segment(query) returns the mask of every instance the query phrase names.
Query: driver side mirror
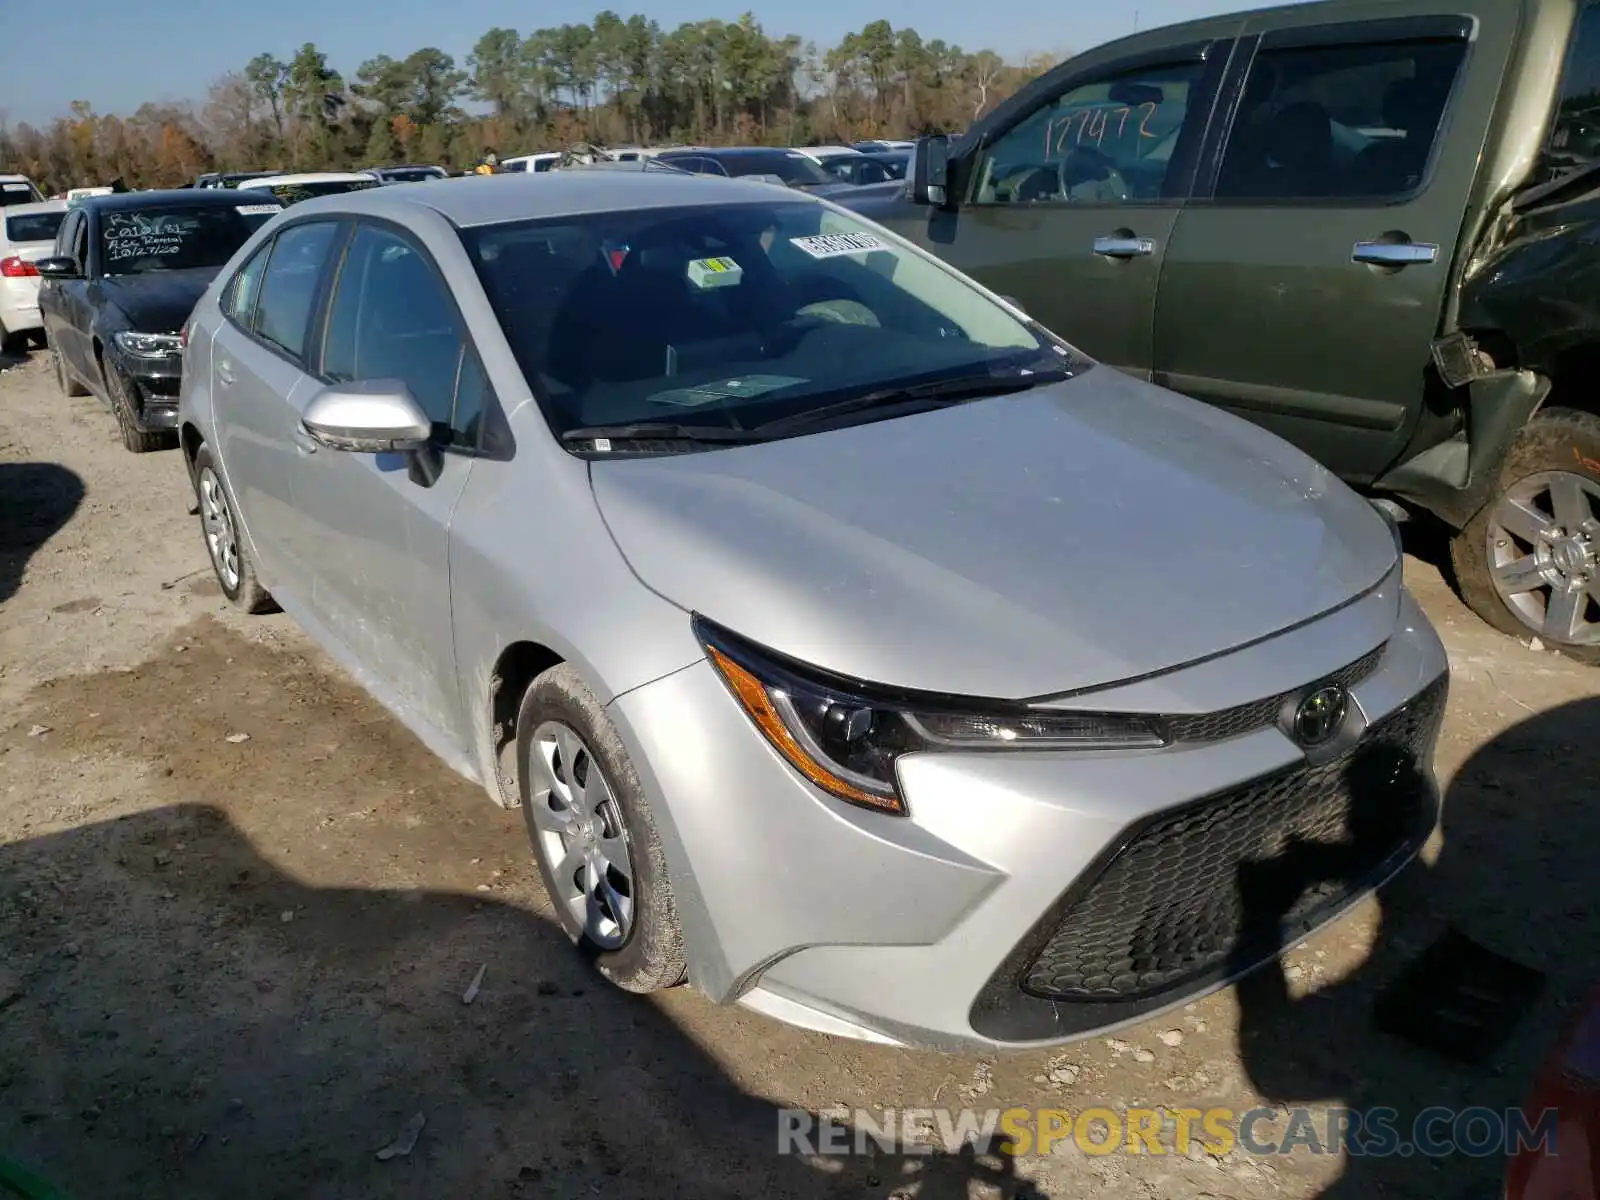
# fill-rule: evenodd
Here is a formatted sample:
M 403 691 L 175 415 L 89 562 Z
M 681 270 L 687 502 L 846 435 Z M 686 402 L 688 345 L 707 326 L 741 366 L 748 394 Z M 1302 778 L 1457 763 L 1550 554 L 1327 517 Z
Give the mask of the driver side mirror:
M 316 445 L 337 451 L 375 454 L 398 453 L 406 455 L 409 478 L 420 486 L 430 487 L 437 481 L 442 467 L 440 451 L 433 443 L 433 424 L 402 381 L 380 379 L 351 381 L 327 386 L 310 400 L 302 416 L 303 436 Z
M 66 256 L 52 256 L 35 260 L 33 267 L 42 278 L 73 279 L 81 278 L 82 274 L 75 260 Z
M 910 193 L 913 203 L 944 207 L 948 207 L 949 167 L 949 139 L 947 135 L 938 134 L 920 138 L 914 152 Z

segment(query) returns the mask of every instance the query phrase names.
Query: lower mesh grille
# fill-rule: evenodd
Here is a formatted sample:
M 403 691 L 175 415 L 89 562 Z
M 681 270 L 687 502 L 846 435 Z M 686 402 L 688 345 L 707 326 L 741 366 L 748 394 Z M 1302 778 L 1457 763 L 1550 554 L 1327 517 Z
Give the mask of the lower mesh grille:
M 1305 923 L 1363 890 L 1414 852 L 1437 818 L 1437 799 L 1428 759 L 1443 713 L 1449 679 L 1442 677 L 1407 705 L 1373 725 L 1354 749 L 1327 763 L 1297 766 L 1164 813 L 1130 831 L 1128 839 L 1056 918 L 1056 927 L 1021 975 L 1020 986 L 1029 995 L 1056 1001 L 1133 1001 L 1171 991 L 1197 976 L 1250 967 L 1279 950 L 1284 928 Z

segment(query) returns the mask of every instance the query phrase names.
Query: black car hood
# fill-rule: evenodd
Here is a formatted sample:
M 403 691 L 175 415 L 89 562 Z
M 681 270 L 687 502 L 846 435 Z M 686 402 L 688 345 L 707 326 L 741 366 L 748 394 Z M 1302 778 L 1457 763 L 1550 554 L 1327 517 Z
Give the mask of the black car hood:
M 130 327 L 135 331 L 153 333 L 175 333 L 183 326 L 200 297 L 219 271 L 220 266 L 103 277 L 95 282 L 99 295 L 90 294 L 97 307 L 106 304 L 113 305 L 125 315 Z

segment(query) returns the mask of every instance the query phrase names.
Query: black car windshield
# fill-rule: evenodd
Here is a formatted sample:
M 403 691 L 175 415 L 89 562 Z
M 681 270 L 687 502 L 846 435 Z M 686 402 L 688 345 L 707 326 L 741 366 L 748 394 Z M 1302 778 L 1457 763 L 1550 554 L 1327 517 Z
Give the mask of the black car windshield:
M 108 276 L 222 266 L 249 237 L 255 226 L 232 205 L 165 206 L 136 209 L 110 209 L 99 213 L 101 271 Z
M 950 379 L 1044 380 L 1084 362 L 950 269 L 849 214 L 780 196 L 770 201 L 601 213 L 470 228 L 461 235 L 509 342 L 556 432 L 632 423 L 689 423 L 744 430 L 860 396 Z

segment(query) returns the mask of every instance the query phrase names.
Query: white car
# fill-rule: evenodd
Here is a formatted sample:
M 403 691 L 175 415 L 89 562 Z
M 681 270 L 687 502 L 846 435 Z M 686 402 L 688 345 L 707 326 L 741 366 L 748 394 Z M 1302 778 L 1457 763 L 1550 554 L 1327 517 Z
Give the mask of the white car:
M 514 156 L 500 160 L 501 171 L 514 172 L 539 173 L 547 172 L 553 169 L 562 156 L 559 152 L 541 152 L 531 154 Z
M 29 204 L 43 201 L 45 197 L 29 177 L 19 174 L 0 174 L 0 207 L 7 207 L 19 204 Z
M 235 189 L 241 193 L 264 191 L 281 204 L 285 206 L 314 197 L 366 189 L 381 186 L 383 182 L 375 172 L 369 171 L 350 172 L 316 172 L 278 175 L 242 180 Z
M 84 198 L 102 195 L 109 195 L 114 193 L 114 189 L 109 186 L 95 186 L 91 187 L 70 188 L 65 195 L 68 203 Z
M 24 204 L 9 205 L 0 210 L 0 349 L 9 350 L 29 333 L 42 332 L 38 303 L 40 277 L 33 264 L 36 259 L 50 256 L 58 229 L 68 208 L 65 200 L 50 200 Z
M 832 145 L 824 145 L 820 146 L 795 147 L 795 151 L 820 162 L 825 158 L 843 155 L 857 155 L 862 152 L 850 146 Z

